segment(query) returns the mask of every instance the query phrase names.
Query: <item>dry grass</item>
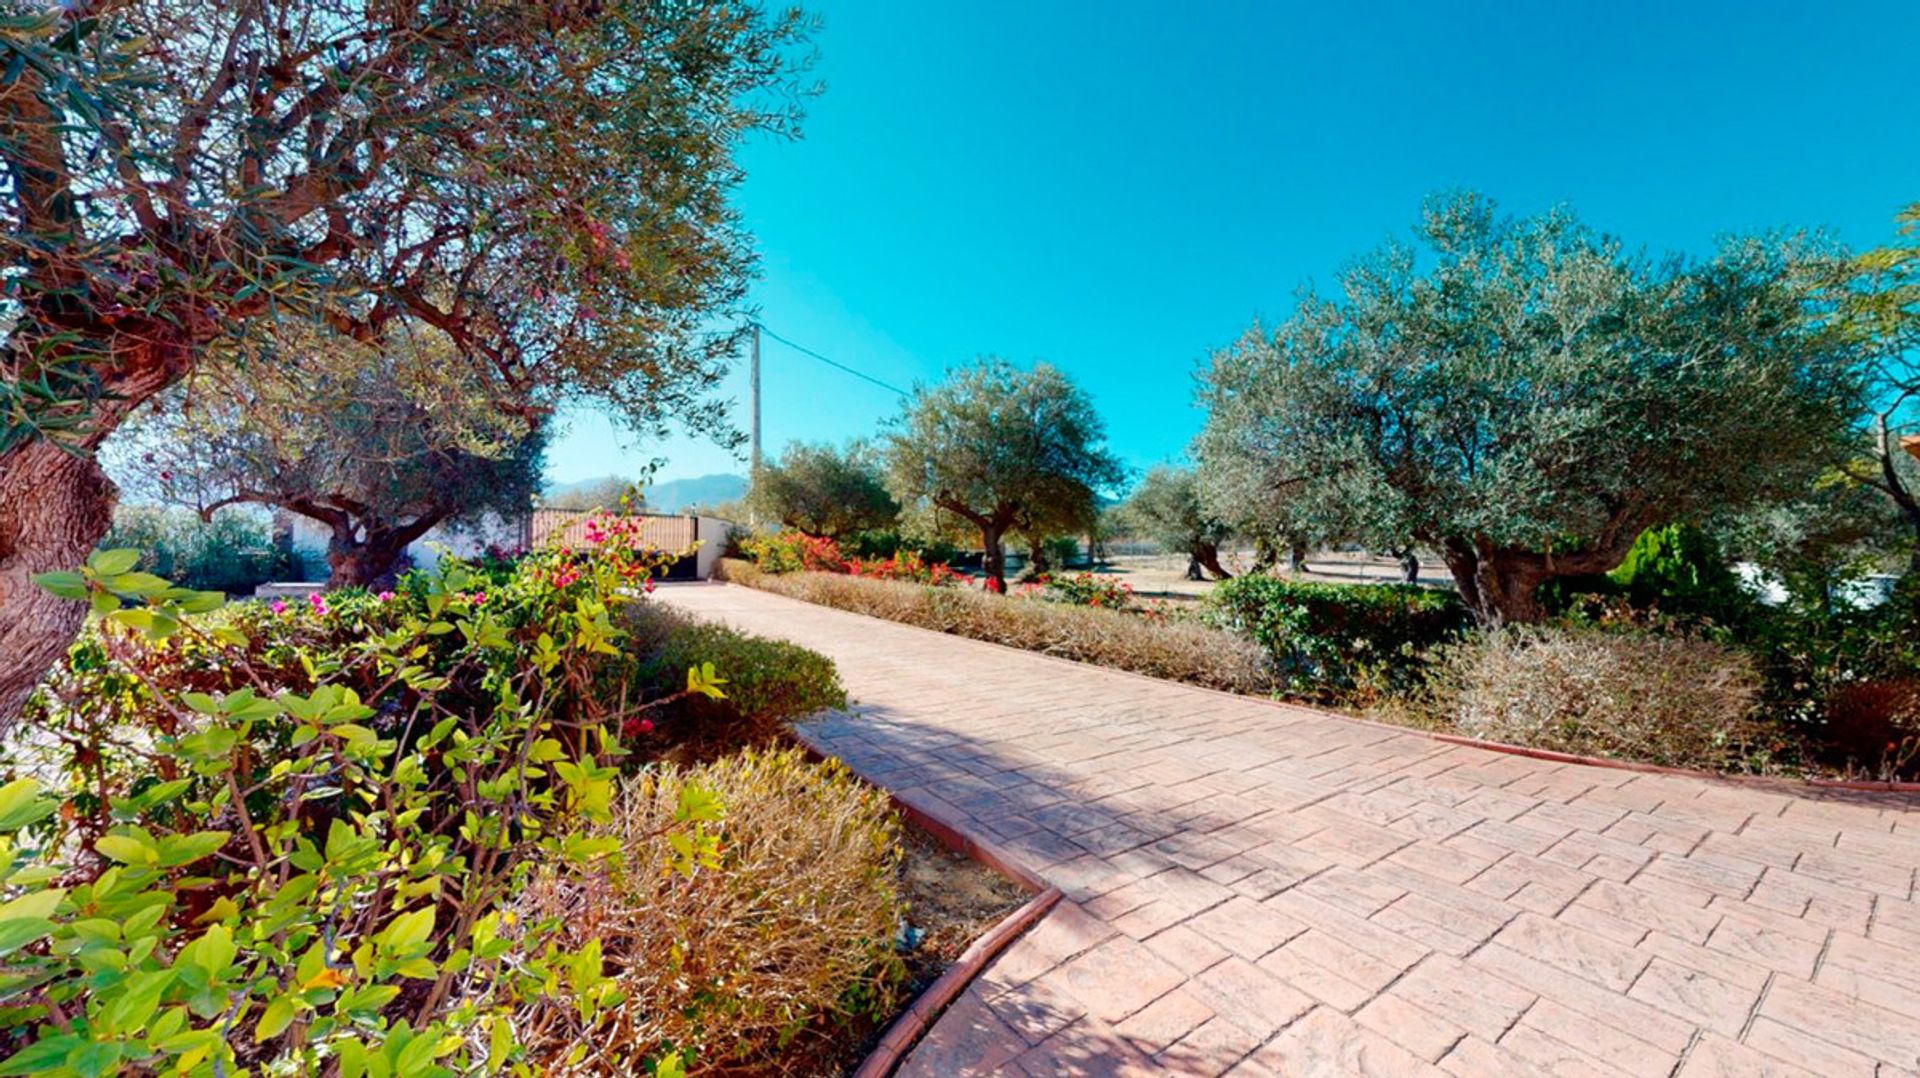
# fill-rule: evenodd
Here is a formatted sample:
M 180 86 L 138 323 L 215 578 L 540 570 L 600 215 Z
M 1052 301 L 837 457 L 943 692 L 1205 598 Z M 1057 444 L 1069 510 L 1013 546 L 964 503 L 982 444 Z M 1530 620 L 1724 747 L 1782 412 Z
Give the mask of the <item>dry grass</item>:
M 783 1073 L 812 1054 L 791 1048 L 794 1038 L 830 1030 L 839 1022 L 890 1015 L 904 972 L 892 944 L 904 913 L 896 885 L 901 831 L 884 793 L 857 780 L 838 763 L 812 764 L 792 750 L 774 753 L 744 753 L 686 772 L 670 769 L 634 780 L 616 801 L 615 818 L 602 832 L 618 840 L 626 854 L 618 863 L 550 869 L 521 895 L 517 912 L 526 918 L 557 918 L 566 926 L 558 947 L 568 954 L 599 939 L 608 975 L 625 999 L 585 1020 L 569 1005 L 543 1005 L 522 1016 L 518 1031 L 535 1072 L 547 1075 L 625 1075 L 639 1073 L 638 1063 L 670 1047 L 687 1052 L 690 1072 Z M 723 865 L 687 876 L 670 870 L 671 852 L 661 834 L 672 826 L 681 787 L 687 781 L 722 798 Z
M 1024 598 L 998 596 L 967 588 L 939 588 L 910 583 L 810 572 L 765 574 L 747 562 L 729 560 L 722 562 L 727 580 L 800 600 L 952 634 L 1177 681 L 1240 692 L 1265 693 L 1274 687 L 1263 651 L 1253 643 L 1220 630 L 1187 621 Z
M 1458 732 L 1472 737 L 1578 754 L 1628 759 L 1670 766 L 1724 770 L 1740 768 L 1758 729 L 1751 719 L 1760 693 L 1760 680 L 1748 656 L 1716 643 L 1695 638 L 1587 629 L 1512 627 L 1478 636 L 1450 649 L 1436 677 L 1436 702 Z

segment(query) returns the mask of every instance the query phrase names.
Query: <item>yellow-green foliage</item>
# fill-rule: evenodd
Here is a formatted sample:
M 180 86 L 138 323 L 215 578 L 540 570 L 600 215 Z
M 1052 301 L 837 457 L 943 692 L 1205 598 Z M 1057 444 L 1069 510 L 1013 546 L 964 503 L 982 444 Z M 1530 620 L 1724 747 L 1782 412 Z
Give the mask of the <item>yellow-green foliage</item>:
M 581 553 L 537 555 L 490 579 L 452 561 L 395 595 L 337 594 L 277 607 L 255 603 L 205 618 L 223 599 L 135 571 L 136 551 L 97 552 L 82 569 L 37 578 L 50 592 L 90 602 L 101 617 L 30 711 L 34 735 L 9 744 L 8 768 L 37 771 L 57 786 L 24 779 L 0 791 L 0 1073 L 66 1077 L 253 1074 L 412 1078 L 498 1070 L 529 1075 L 509 1016 L 539 1003 L 596 1015 L 619 1002 L 595 949 L 553 943 L 556 926 L 506 918 L 502 904 L 523 890 L 538 866 L 588 866 L 623 849 L 586 830 L 613 822 L 626 752 L 618 731 L 659 702 L 640 702 L 622 616 L 660 556 L 612 542 Z M 646 839 L 656 869 L 691 876 L 722 871 L 716 799 L 683 781 Z M 633 1062 L 672 1075 L 685 1061 L 670 1044 L 639 1045 Z M 702 664 L 682 696 L 711 695 L 724 675 Z
M 516 1019 L 517 1032 L 542 1075 L 630 1075 L 632 1060 L 661 1043 L 681 1046 L 705 1067 L 748 1068 L 776 1063 L 780 1048 L 804 1031 L 824 1029 L 844 1019 L 888 1014 L 901 986 L 902 968 L 892 943 L 904 911 L 895 888 L 900 826 L 883 793 L 858 781 L 839 763 L 809 763 L 798 750 L 738 754 L 690 771 L 669 769 L 632 780 L 615 800 L 613 817 L 592 832 L 623 854 L 591 865 L 559 864 L 542 873 L 520 897 L 516 912 L 528 923 L 559 923 L 561 950 L 597 948 L 608 980 L 624 997 L 620 1006 L 586 1016 L 562 1000 L 528 1007 Z M 655 837 L 674 828 L 684 790 L 691 788 L 717 800 L 722 821 L 714 867 L 687 874 L 672 872 L 674 851 Z

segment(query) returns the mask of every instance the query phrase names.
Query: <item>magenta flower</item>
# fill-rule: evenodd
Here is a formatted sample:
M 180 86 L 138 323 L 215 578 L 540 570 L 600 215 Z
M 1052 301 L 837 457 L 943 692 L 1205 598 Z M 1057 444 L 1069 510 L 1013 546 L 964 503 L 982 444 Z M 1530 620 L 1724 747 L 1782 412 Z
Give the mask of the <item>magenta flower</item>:
M 272 612 L 277 615 L 284 614 L 287 608 L 287 605 L 284 600 L 276 598 L 270 602 L 269 607 Z

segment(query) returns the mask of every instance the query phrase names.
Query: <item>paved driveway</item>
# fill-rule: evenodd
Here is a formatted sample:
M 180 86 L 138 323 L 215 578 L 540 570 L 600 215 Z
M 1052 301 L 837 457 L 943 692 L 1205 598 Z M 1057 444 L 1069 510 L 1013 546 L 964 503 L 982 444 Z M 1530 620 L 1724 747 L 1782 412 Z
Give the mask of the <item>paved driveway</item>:
M 1415 734 L 1040 657 L 717 584 L 661 588 L 661 600 L 755 632 L 793 639 L 833 657 L 856 703 L 852 713 L 808 725 L 805 735 L 861 772 L 965 831 L 993 842 L 1066 892 L 1067 900 L 991 965 L 913 1052 L 902 1073 L 915 1076 L 1184 1074 L 1745 1075 L 1893 1076 L 1920 1072 L 1920 799 L 1893 795 L 1793 793 L 1701 780 L 1551 763 L 1431 741 Z

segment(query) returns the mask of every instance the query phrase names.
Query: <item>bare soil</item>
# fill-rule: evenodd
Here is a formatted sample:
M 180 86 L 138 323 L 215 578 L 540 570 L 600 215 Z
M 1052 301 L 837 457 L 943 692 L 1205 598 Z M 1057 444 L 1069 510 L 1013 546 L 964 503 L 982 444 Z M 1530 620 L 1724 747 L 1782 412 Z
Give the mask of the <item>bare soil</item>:
M 991 869 L 953 851 L 911 822 L 903 823 L 903 854 L 899 879 L 900 894 L 907 904 L 909 927 L 918 934 L 917 945 L 903 956 L 908 973 L 895 1010 L 881 1019 L 832 1032 L 810 1049 L 795 1045 L 785 1073 L 827 1076 L 853 1074 L 888 1028 L 976 940 L 1031 898 L 1025 889 Z

